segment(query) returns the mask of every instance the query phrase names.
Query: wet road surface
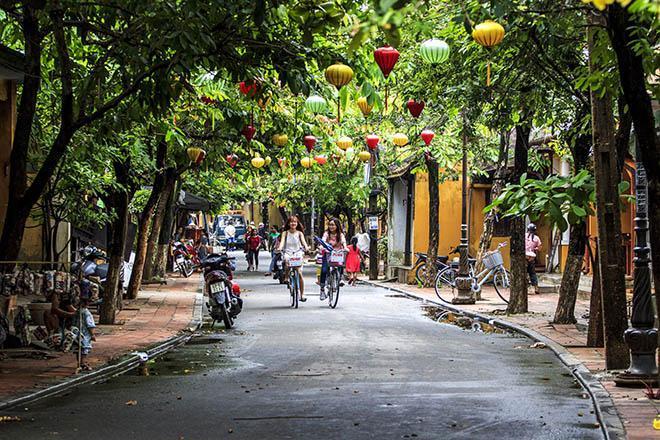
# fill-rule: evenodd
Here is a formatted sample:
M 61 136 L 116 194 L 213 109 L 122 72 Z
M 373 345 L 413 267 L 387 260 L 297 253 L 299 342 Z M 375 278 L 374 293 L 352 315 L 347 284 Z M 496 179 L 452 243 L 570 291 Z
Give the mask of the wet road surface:
M 438 324 L 424 315 L 421 304 L 368 286 L 344 287 L 335 311 L 319 301 L 312 268 L 308 268 L 306 281 L 309 297 L 298 310 L 290 309 L 287 288 L 259 273 L 239 273 L 237 277 L 244 291 L 245 308 L 234 329 L 224 332 L 220 323 L 212 333 L 207 329 L 190 344 L 150 363 L 150 376 L 127 374 L 103 384 L 86 386 L 68 394 L 36 403 L 27 409 L 10 412 L 21 416 L 23 421 L 0 426 L 0 438 L 5 439 L 239 439 L 586 439 L 602 438 L 589 398 L 549 350 L 528 348 L 532 341 L 511 335 L 474 333 L 448 324 Z

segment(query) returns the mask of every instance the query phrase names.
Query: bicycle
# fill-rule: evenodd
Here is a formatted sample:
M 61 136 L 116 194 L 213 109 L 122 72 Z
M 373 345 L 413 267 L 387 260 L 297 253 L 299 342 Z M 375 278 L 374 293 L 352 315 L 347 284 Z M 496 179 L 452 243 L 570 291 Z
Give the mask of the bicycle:
M 426 272 L 428 256 L 424 253 L 415 253 L 416 257 L 416 261 L 413 265 L 413 269 L 415 273 L 415 278 L 419 285 L 424 284 L 426 277 Z M 457 269 L 457 264 L 453 262 L 449 262 L 449 256 L 436 256 L 436 274 L 450 267 Z M 457 247 L 449 251 L 450 254 L 454 254 L 458 253 L 458 247 Z M 472 266 L 477 259 L 470 259 L 470 263 Z
M 329 271 L 327 278 L 327 284 L 328 290 L 327 294 L 328 298 L 329 306 L 334 309 L 337 305 L 341 283 L 342 273 L 342 269 L 344 265 L 345 257 L 345 252 L 342 250 L 333 250 L 328 257 Z
M 485 268 L 480 273 L 475 274 L 474 265 L 470 266 L 469 275 L 471 282 L 471 288 L 474 293 L 479 292 L 484 284 L 492 279 L 492 282 L 496 292 L 503 301 L 508 304 L 510 295 L 511 277 L 510 272 L 503 267 L 503 258 L 500 249 L 508 244 L 505 242 L 499 244 L 496 250 L 486 253 L 482 260 Z M 442 297 L 442 288 L 451 287 L 452 291 L 452 296 L 456 285 L 456 278 L 458 274 L 458 270 L 453 267 L 448 267 L 437 274 L 435 282 L 435 294 L 444 302 L 451 303 L 451 301 Z
M 285 261 L 288 273 L 288 286 L 291 298 L 291 307 L 297 309 L 299 304 L 299 297 L 301 289 L 301 276 L 300 269 L 303 264 L 303 256 L 302 252 L 297 252 L 291 255 L 285 255 Z

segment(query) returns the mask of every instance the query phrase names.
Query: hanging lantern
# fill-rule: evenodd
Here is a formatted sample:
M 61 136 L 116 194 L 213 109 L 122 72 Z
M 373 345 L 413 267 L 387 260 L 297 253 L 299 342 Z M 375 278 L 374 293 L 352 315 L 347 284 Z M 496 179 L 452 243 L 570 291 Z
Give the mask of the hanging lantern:
M 313 162 L 312 158 L 308 157 L 303 157 L 300 162 L 303 167 L 307 169 L 313 166 Z
M 325 165 L 327 161 L 327 157 L 324 155 L 318 155 L 314 157 L 314 159 L 320 166 Z
M 317 142 L 317 138 L 312 135 L 308 135 L 304 137 L 303 142 L 308 152 L 311 152 L 314 148 Z
M 414 118 L 418 118 L 422 112 L 425 106 L 425 105 L 424 101 L 418 101 L 414 99 L 409 99 L 406 105 L 410 113 Z
M 228 154 L 226 157 L 226 159 L 229 164 L 231 168 L 234 168 L 238 162 L 239 161 L 239 157 L 235 154 Z
M 316 114 L 323 113 L 326 109 L 327 104 L 325 99 L 323 97 L 316 95 L 311 96 L 306 99 L 305 104 L 306 109 L 312 113 Z
M 206 153 L 203 149 L 196 147 L 190 147 L 186 150 L 189 160 L 195 165 L 199 165 L 204 159 L 206 155 Z
M 257 83 L 254 81 L 241 81 L 239 84 L 239 89 L 242 94 L 249 98 L 250 98 L 254 97 L 257 93 L 258 89 Z
M 253 138 L 256 131 L 255 127 L 251 125 L 247 125 L 242 129 L 242 133 L 245 138 L 246 138 L 247 142 L 250 142 Z
M 371 153 L 368 151 L 363 151 L 365 150 L 359 152 L 358 155 L 358 159 L 362 162 L 366 162 L 370 160 L 371 158 Z
M 288 136 L 285 134 L 277 134 L 273 135 L 272 140 L 275 145 L 279 147 L 282 147 L 286 145 L 288 141 Z
M 409 141 L 408 136 L 402 133 L 395 133 L 392 138 L 392 142 L 393 142 L 395 146 L 402 147 L 408 144 Z
M 431 39 L 423 42 L 420 47 L 420 54 L 423 59 L 427 62 L 431 64 L 438 64 L 444 62 L 449 58 L 450 50 L 449 45 L 445 41 L 436 39 Z
M 325 77 L 328 82 L 333 85 L 339 90 L 345 85 L 349 83 L 353 78 L 353 71 L 350 67 L 345 65 L 341 63 L 337 63 L 328 67 L 325 72 Z
M 435 136 L 435 133 L 431 130 L 426 129 L 422 131 L 420 135 L 424 142 L 428 147 Z
M 396 49 L 388 45 L 379 48 L 374 51 L 374 58 L 380 69 L 385 77 L 386 79 L 393 69 L 399 58 L 400 54 Z
M 375 150 L 379 144 L 380 140 L 379 136 L 378 136 L 374 134 L 371 134 L 366 136 L 366 143 L 369 149 L 371 150 Z
M 346 136 L 341 136 L 338 140 L 337 138 L 336 144 L 340 149 L 344 151 L 353 146 L 353 142 L 351 138 Z
M 265 159 L 260 157 L 256 157 L 251 160 L 251 162 L 252 166 L 258 169 L 262 168 L 265 164 Z
M 366 97 L 359 97 L 357 101 L 357 104 L 360 110 L 365 118 L 370 114 L 373 108 L 373 104 L 371 105 L 370 106 Z
M 348 161 L 352 160 L 355 154 L 355 150 L 353 147 L 349 147 L 346 151 L 346 157 Z
M 505 35 L 505 30 L 500 24 L 491 20 L 487 20 L 475 26 L 472 32 L 473 39 L 479 44 L 490 50 L 501 43 Z M 487 64 L 487 86 L 490 86 L 491 68 L 490 57 Z
M 271 164 L 272 160 L 270 156 L 266 156 L 265 161 L 265 166 L 269 166 Z
M 280 167 L 281 168 L 285 168 L 287 165 L 287 159 L 285 158 L 278 158 L 278 163 Z

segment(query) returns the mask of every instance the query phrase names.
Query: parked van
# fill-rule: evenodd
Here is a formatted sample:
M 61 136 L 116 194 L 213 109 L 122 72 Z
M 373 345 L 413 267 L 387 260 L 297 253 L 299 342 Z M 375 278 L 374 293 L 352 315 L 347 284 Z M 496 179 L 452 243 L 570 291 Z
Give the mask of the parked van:
M 213 244 L 218 243 L 223 246 L 227 246 L 227 238 L 225 235 L 224 230 L 227 225 L 231 223 L 235 229 L 235 244 L 242 247 L 245 243 L 245 237 L 247 229 L 247 224 L 245 218 L 242 214 L 224 214 L 222 215 L 217 215 L 214 220 L 211 240 Z

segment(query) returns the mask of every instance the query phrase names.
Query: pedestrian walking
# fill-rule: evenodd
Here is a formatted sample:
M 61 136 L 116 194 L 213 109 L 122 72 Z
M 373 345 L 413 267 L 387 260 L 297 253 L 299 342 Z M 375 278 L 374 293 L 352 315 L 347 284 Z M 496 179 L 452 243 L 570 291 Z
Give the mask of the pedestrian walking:
M 540 239 L 536 234 L 536 224 L 530 223 L 527 228 L 526 241 L 526 247 L 527 272 L 529 276 L 530 282 L 534 289 L 534 294 L 539 294 L 538 281 L 538 277 L 536 273 L 536 268 L 537 254 L 542 244 Z
M 248 271 L 258 271 L 259 256 L 259 252 L 261 245 L 261 237 L 257 236 L 257 232 L 254 227 L 249 227 L 246 240 L 245 248 L 248 265 Z
M 346 259 L 346 269 L 348 276 L 348 284 L 354 285 L 357 280 L 357 276 L 360 271 L 361 267 L 362 259 L 362 254 L 358 247 L 358 240 L 356 236 L 351 239 L 351 243 L 348 247 L 348 253 Z

